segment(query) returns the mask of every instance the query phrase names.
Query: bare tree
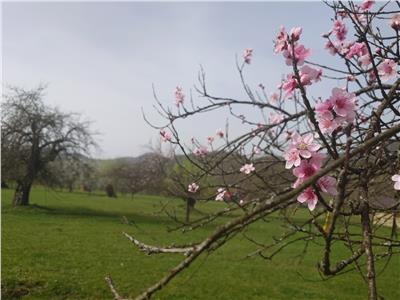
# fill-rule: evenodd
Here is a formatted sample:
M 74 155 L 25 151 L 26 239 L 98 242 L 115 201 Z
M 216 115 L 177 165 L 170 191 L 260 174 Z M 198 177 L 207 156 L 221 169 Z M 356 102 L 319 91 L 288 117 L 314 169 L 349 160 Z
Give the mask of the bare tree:
M 5 100 L 2 104 L 2 120 L 1 124 L 3 172 L 16 181 L 17 184 L 12 204 L 16 206 L 29 205 L 29 196 L 32 185 L 37 177 L 44 173 L 49 164 L 61 156 L 65 158 L 81 155 L 90 155 L 89 151 L 95 144 L 89 129 L 89 123 L 81 121 L 79 114 L 63 113 L 57 109 L 44 104 L 43 100 L 45 87 L 41 87 L 31 90 L 27 90 L 19 88 L 11 88 L 9 93 L 4 96 Z

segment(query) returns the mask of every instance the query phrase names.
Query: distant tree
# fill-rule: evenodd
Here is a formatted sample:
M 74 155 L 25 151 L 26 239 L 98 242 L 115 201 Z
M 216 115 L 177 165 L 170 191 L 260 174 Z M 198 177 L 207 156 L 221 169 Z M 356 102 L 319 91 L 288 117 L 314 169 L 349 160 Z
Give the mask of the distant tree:
M 40 176 L 45 173 L 50 163 L 61 157 L 67 158 L 82 155 L 89 155 L 89 151 L 96 144 L 89 129 L 89 123 L 80 121 L 80 114 L 64 113 L 55 108 L 43 103 L 45 87 L 40 87 L 32 90 L 27 90 L 19 88 L 10 88 L 9 93 L 4 96 L 5 101 L 1 104 L 2 112 L 1 131 L 2 143 L 1 147 L 2 153 L 2 171 L 6 178 L 16 181 L 16 189 L 12 204 L 16 206 L 29 205 L 29 195 L 33 182 Z
M 83 175 L 91 171 L 90 161 L 84 156 L 78 155 L 80 156 L 69 157 L 65 157 L 61 156 L 54 161 L 50 163 L 39 179 L 42 183 L 51 187 L 56 187 L 66 189 L 71 193 L 79 184 L 79 182 Z

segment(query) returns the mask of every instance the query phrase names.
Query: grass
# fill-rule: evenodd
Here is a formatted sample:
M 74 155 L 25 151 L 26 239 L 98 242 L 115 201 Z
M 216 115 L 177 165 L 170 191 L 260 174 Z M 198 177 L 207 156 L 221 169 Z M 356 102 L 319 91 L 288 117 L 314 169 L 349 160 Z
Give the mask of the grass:
M 216 223 L 185 234 L 179 231 L 168 232 L 167 228 L 177 225 L 161 211 L 162 204 L 168 203 L 183 215 L 184 208 L 181 201 L 151 196 L 138 196 L 134 199 L 126 198 L 111 199 L 98 195 L 91 196 L 81 193 L 54 192 L 37 186 L 32 192 L 32 207 L 11 208 L 12 190 L 2 190 L 2 299 L 9 299 L 113 299 L 104 281 L 105 275 L 110 274 L 122 295 L 133 297 L 155 282 L 184 257 L 177 255 L 146 255 L 134 248 L 120 233 L 124 230 L 149 244 L 164 245 L 194 241 L 199 241 L 215 228 Z M 177 277 L 164 289 L 155 295 L 155 299 L 316 299 L 366 299 L 366 287 L 358 273 L 352 272 L 324 281 L 319 277 L 316 266 L 321 256 L 321 247 L 317 241 L 309 244 L 307 253 L 302 261 L 298 258 L 305 245 L 301 243 L 291 245 L 269 262 L 256 256 L 245 259 L 246 255 L 257 248 L 240 234 L 222 247 L 209 255 L 203 255 L 192 266 Z M 398 256 L 394 256 L 385 272 L 378 277 L 378 290 L 386 299 L 400 299 L 400 261 Z M 248 229 L 247 234 L 260 241 L 267 241 L 285 231 L 277 215 L 268 218 L 266 222 L 258 222 Z M 197 204 L 199 211 L 211 211 L 219 209 L 225 204 L 217 203 Z M 349 253 L 338 245 L 334 245 L 335 258 L 346 257 Z M 301 222 L 309 212 L 305 210 L 299 210 L 296 216 L 296 221 Z M 383 261 L 377 265 L 378 273 L 383 267 Z M 122 221 L 123 215 L 130 221 L 131 225 Z

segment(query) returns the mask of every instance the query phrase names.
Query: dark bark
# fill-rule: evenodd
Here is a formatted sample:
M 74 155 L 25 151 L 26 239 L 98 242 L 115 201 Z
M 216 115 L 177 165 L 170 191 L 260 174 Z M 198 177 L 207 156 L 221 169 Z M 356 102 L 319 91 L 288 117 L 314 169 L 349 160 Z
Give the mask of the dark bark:
M 18 181 L 13 200 L 13 206 L 25 206 L 29 205 L 29 196 L 32 184 L 32 182 L 28 181 L 26 182 Z

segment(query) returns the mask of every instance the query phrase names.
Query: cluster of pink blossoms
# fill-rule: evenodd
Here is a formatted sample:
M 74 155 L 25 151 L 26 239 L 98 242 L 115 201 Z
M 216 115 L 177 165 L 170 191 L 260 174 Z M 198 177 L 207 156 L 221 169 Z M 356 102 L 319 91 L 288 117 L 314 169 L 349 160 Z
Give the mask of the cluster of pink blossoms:
M 207 147 L 203 146 L 199 146 L 194 149 L 193 154 L 198 157 L 204 157 L 208 154 L 208 150 Z
M 322 69 L 316 69 L 304 64 L 305 59 L 311 54 L 311 50 L 298 43 L 302 32 L 302 27 L 296 27 L 291 29 L 290 34 L 285 33 L 285 27 L 281 27 L 276 37 L 274 51 L 276 53 L 281 53 L 285 59 L 286 64 L 290 66 L 295 62 L 297 66 L 302 66 L 299 70 L 300 83 L 304 86 L 308 86 L 320 80 L 322 73 Z M 286 80 L 281 83 L 278 87 L 279 89 L 283 89 L 285 93 L 285 98 L 289 97 L 298 86 L 295 76 L 291 73 L 286 75 Z
M 318 172 L 321 168 L 324 156 L 316 151 L 320 150 L 320 145 L 313 143 L 314 138 L 312 133 L 301 136 L 296 133 L 291 135 L 292 141 L 287 151 L 284 155 L 286 162 L 285 168 L 290 169 L 294 166 L 293 173 L 297 178 L 292 187 L 295 188 L 302 184 L 305 180 Z M 318 180 L 316 186 L 323 192 L 333 195 L 337 195 L 336 184 L 336 179 L 330 176 L 324 176 Z M 314 210 L 318 200 L 318 198 L 313 189 L 314 188 L 309 187 L 300 194 L 297 199 L 301 203 L 306 202 L 310 211 Z
M 317 103 L 315 109 L 316 115 L 321 132 L 330 134 L 335 130 L 342 126 L 353 123 L 356 114 L 355 113 L 357 102 L 356 97 L 354 93 L 349 93 L 343 89 L 339 88 L 335 88 L 332 90 L 332 94 L 330 98 L 320 103 Z
M 176 106 L 180 106 L 178 105 L 183 104 L 185 96 L 182 91 L 182 87 L 178 86 L 177 86 L 174 92 L 175 98 L 175 102 Z

